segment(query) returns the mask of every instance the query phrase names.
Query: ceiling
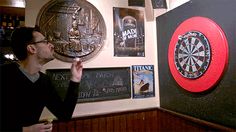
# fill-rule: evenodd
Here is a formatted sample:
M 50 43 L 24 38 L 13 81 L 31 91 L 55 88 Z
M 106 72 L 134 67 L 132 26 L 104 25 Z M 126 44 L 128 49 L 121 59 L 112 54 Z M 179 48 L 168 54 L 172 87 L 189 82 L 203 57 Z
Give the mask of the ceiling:
M 0 2 L 0 6 L 13 7 L 21 8 L 25 8 L 25 0 L 1 0 Z
M 5 14 L 15 16 L 25 16 L 25 0 L 0 0 L 0 14 Z

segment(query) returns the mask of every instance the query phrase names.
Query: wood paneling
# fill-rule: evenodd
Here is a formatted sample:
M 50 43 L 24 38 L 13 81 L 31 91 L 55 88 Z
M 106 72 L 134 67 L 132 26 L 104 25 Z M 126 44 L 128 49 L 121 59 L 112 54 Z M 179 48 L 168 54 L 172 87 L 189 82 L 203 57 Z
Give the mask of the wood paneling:
M 8 7 L 0 6 L 0 14 L 4 14 L 12 16 L 16 16 L 23 17 L 25 16 L 25 8 L 20 8 L 12 7 Z
M 184 132 L 195 132 L 218 131 L 236 131 L 236 129 L 230 128 L 216 124 L 204 121 L 191 117 L 184 115 L 179 114 L 174 112 L 161 109 L 149 109 L 151 110 L 134 111 L 118 113 L 88 117 L 75 118 L 67 122 L 57 121 L 53 122 L 53 132 L 168 132 L 175 132 L 179 131 Z

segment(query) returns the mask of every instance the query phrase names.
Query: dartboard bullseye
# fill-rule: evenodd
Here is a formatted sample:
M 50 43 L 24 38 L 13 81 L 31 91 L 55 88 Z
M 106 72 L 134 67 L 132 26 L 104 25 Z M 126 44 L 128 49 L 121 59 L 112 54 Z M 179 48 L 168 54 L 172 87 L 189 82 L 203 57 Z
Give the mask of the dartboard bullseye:
M 182 76 L 187 78 L 194 79 L 199 77 L 204 74 L 207 69 L 210 62 L 211 53 L 210 46 L 210 45 L 205 35 L 200 32 L 196 31 L 190 31 L 192 32 L 187 32 L 187 33 L 183 35 L 178 37 L 178 41 L 175 48 L 175 54 L 174 52 L 175 61 L 175 65 L 177 69 Z
M 169 68 L 172 75 L 174 79 L 178 84 L 182 88 L 190 92 L 202 92 L 210 89 L 214 87 L 220 81 L 227 66 L 228 60 L 228 45 L 226 37 L 223 31 L 217 23 L 208 18 L 202 17 L 192 17 L 182 22 L 176 29 L 171 39 L 168 49 L 168 58 Z

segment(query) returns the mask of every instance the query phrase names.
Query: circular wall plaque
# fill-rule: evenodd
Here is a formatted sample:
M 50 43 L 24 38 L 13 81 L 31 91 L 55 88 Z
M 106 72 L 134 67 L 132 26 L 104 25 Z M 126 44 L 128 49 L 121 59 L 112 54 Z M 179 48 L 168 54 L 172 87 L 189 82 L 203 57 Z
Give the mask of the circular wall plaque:
M 99 12 L 93 5 L 88 2 L 84 0 L 53 0 L 43 6 L 38 15 L 37 20 L 37 25 L 39 26 L 41 31 L 54 46 L 55 48 L 55 54 L 54 54 L 56 58 L 63 61 L 70 62 L 75 58 L 81 58 L 82 61 L 85 61 L 95 56 L 100 50 L 103 46 L 106 38 L 106 28 L 104 20 L 102 16 Z
M 172 75 L 177 83 L 184 89 L 191 92 L 202 92 L 207 90 L 213 87 L 220 80 L 227 65 L 228 61 L 228 45 L 226 37 L 222 29 L 213 21 L 207 18 L 203 17 L 193 17 L 186 20 L 179 25 L 175 31 L 171 39 L 168 50 L 168 57 L 169 67 Z

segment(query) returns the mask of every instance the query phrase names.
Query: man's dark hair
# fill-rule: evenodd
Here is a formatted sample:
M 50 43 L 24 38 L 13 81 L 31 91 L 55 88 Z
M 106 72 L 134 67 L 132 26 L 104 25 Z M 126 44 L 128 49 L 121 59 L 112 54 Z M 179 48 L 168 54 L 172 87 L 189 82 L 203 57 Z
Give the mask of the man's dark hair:
M 11 42 L 12 48 L 14 53 L 17 58 L 17 59 L 22 60 L 26 59 L 27 55 L 27 46 L 30 42 L 34 42 L 33 32 L 35 31 L 39 31 L 39 28 L 38 27 L 32 28 L 34 27 L 19 27 L 21 28 L 16 28 L 14 32 L 12 33 L 11 38 Z

